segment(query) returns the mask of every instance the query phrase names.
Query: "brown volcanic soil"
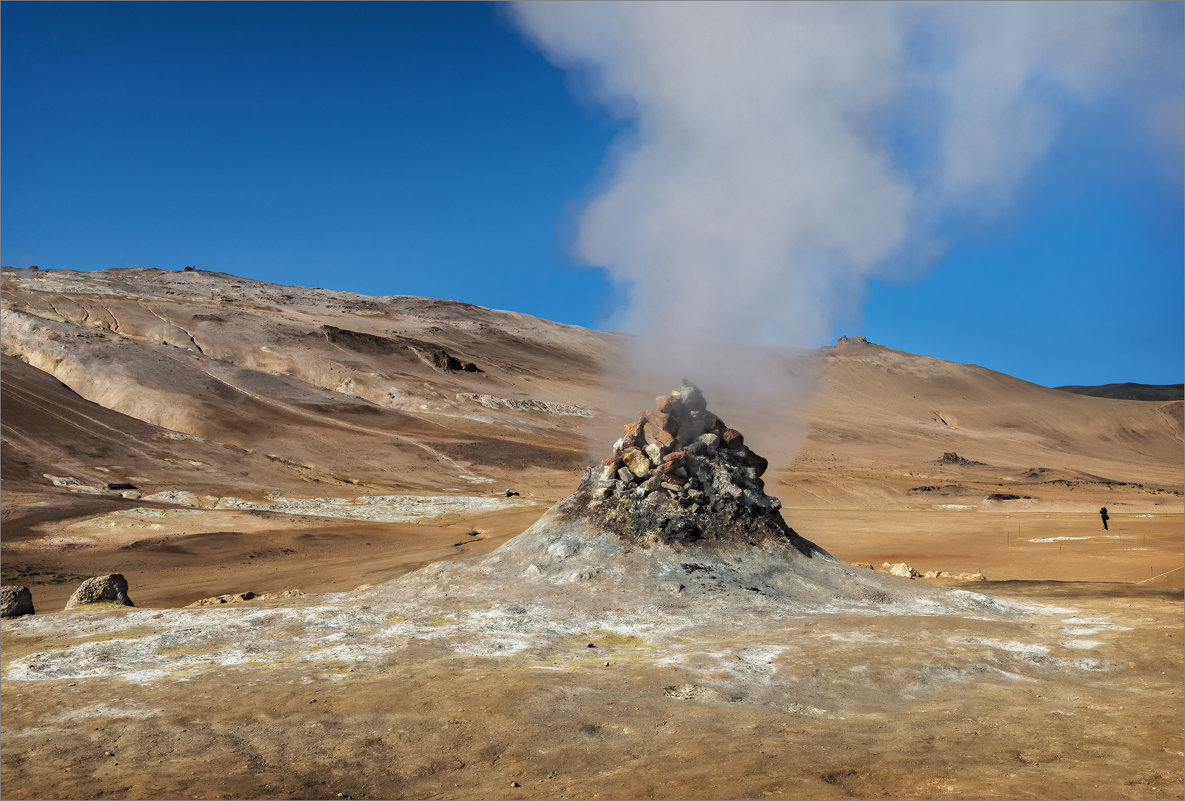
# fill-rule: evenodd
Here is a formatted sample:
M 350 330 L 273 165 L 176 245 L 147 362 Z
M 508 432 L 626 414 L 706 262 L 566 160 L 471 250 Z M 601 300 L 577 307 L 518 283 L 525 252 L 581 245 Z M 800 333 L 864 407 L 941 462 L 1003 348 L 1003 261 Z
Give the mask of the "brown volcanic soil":
M 199 598 L 247 590 L 334 593 L 387 581 L 436 560 L 486 553 L 530 525 L 546 507 L 573 490 L 587 460 L 584 432 L 603 422 L 577 413 L 608 409 L 598 382 L 598 363 L 615 358 L 622 338 L 446 301 L 357 296 L 267 285 L 218 274 L 120 270 L 94 274 L 4 271 L 2 580 L 31 586 L 38 617 L 3 622 L 1 783 L 4 797 L 918 797 L 1182 797 L 1182 404 L 1093 399 L 1039 387 L 989 371 L 853 342 L 822 350 L 826 371 L 797 459 L 765 477 L 795 529 L 844 560 L 873 563 L 905 561 L 920 570 L 981 571 L 993 580 L 965 588 L 1061 610 L 1015 620 L 835 613 L 783 619 L 745 631 L 707 628 L 702 645 L 726 661 L 675 658 L 679 643 L 628 636 L 606 608 L 604 622 L 530 657 L 464 651 L 465 634 L 418 636 L 340 663 L 293 655 L 124 681 L 114 674 L 142 668 L 118 611 L 74 618 L 57 612 L 82 578 L 115 570 L 128 576 L 133 599 L 171 629 L 200 629 L 224 612 L 326 615 L 358 607 L 353 594 L 236 604 L 234 609 L 170 611 Z M 403 522 L 318 516 L 268 500 L 406 495 L 497 501 L 505 486 L 522 492 L 522 506 L 475 507 Z M 52 662 L 105 638 L 121 643 L 89 677 L 14 679 L 11 669 L 39 653 Z M 117 497 L 101 488 L 125 480 L 149 493 L 188 492 L 186 503 Z M 774 675 L 727 672 L 757 648 L 773 648 Z M 479 366 L 483 373 L 441 371 L 430 357 L 436 348 Z M 211 508 L 228 497 L 274 505 L 267 509 Z M 94 490 L 54 486 L 45 475 L 73 478 Z M 430 622 L 459 614 L 445 607 L 415 614 Z M 1110 537 L 1098 529 L 1101 504 L 1112 512 Z M 177 665 L 203 646 L 178 644 Z M 949 450 L 972 463 L 942 463 Z
M 763 697 L 759 679 L 720 692 L 698 671 L 630 639 L 591 632 L 566 643 L 558 671 L 543 663 L 457 653 L 430 639 L 351 665 L 293 663 L 221 668 L 174 680 L 130 681 L 107 678 L 5 682 L 3 763 L 5 797 L 334 797 L 338 792 L 354 798 L 850 798 L 1174 798 L 1182 794 L 1180 595 L 1125 584 L 1025 583 L 984 586 L 996 597 L 1036 598 L 1075 607 L 1083 617 L 1132 626 L 1095 635 L 1093 655 L 1122 665 L 1110 670 L 1036 669 L 1022 678 L 1001 678 L 992 672 L 953 678 L 940 670 L 941 656 L 910 660 L 910 654 L 956 651 L 951 632 L 992 640 L 997 624 L 914 617 L 817 618 L 783 623 L 768 635 L 796 647 L 792 656 L 776 657 L 774 666 L 792 677 L 775 698 Z M 43 639 L 14 638 L 6 621 L 5 663 L 54 646 Z M 753 643 L 740 633 L 716 644 L 742 657 Z M 897 693 L 884 692 L 885 675 L 903 669 Z

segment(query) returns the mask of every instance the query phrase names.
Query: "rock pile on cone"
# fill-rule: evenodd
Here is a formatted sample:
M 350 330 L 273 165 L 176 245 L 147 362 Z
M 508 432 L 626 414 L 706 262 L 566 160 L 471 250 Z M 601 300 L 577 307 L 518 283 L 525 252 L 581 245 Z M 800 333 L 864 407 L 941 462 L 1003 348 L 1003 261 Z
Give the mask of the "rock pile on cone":
M 578 494 L 583 495 L 590 510 L 622 534 L 680 542 L 727 538 L 731 533 L 749 538 L 772 534 L 782 538 L 794 536 L 778 513 L 782 503 L 764 492 L 762 477 L 769 463 L 745 445 L 743 435 L 708 410 L 702 390 L 686 380 L 677 390 L 656 399 L 656 409 L 644 411 L 638 420 L 626 425 L 610 456 L 586 473 Z

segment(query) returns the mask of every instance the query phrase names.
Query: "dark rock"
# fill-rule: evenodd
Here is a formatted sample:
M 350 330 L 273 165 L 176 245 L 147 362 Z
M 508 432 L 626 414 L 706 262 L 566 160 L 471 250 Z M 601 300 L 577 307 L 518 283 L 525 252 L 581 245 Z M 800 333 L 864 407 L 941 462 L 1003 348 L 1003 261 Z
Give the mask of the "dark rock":
M 731 450 L 740 450 L 744 444 L 743 435 L 739 432 L 731 428 L 726 428 L 720 435 L 721 441 L 725 447 Z
M 702 392 L 698 387 L 683 378 L 683 385 L 671 394 L 677 396 L 681 399 L 682 406 L 690 412 L 702 412 L 707 410 L 707 406 L 706 401 Z
M 110 603 L 128 606 L 135 606 L 128 595 L 128 583 L 122 574 L 110 574 L 89 579 L 82 583 L 70 598 L 66 606 L 67 610 L 86 605 L 106 603 Z
M 471 372 L 484 372 L 474 364 L 470 362 L 463 362 L 453 356 L 443 349 L 434 349 L 427 354 L 429 360 L 432 365 L 438 369 L 448 372 L 456 372 L 460 371 Z
M 964 465 L 968 464 L 968 460 L 960 456 L 954 452 L 944 452 L 941 462 L 945 464 L 951 464 Z
M 10 585 L 4 585 L 0 590 L 0 618 L 16 617 L 26 615 L 31 615 L 35 613 L 30 590 L 26 586 Z
M 678 429 L 681 441 L 689 442 L 708 432 L 715 427 L 717 421 L 713 414 L 705 411 L 696 411 L 688 410 L 685 419 L 680 420 Z
M 763 475 L 768 468 L 768 460 L 752 451 L 746 447 L 744 450 L 745 454 L 744 459 L 744 464 L 755 469 L 758 476 Z
M 140 488 L 133 484 L 125 482 L 108 482 L 105 487 L 109 490 L 117 491 L 124 490 L 135 490 Z

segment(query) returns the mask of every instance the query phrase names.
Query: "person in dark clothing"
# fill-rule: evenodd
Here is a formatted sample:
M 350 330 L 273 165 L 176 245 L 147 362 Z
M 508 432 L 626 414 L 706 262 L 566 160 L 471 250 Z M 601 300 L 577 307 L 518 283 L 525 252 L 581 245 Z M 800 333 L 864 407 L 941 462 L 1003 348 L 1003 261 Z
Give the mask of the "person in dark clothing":
M 1102 521 L 1103 530 L 1106 531 L 1108 530 L 1108 522 L 1109 516 L 1106 507 L 1102 507 L 1100 510 L 1100 514 Z

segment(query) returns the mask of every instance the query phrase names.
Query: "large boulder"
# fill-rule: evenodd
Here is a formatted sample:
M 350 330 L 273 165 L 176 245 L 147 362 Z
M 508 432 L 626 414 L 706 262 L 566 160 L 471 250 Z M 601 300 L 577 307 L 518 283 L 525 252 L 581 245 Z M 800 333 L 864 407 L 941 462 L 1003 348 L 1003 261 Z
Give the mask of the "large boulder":
M 128 583 L 122 574 L 110 574 L 104 576 L 94 577 L 83 582 L 70 598 L 66 606 L 67 610 L 82 606 L 97 604 L 117 604 L 127 606 L 135 606 L 128 595 Z
M 4 585 L 0 590 L 0 618 L 15 617 L 34 614 L 34 608 L 30 591 L 26 586 L 10 585 Z

